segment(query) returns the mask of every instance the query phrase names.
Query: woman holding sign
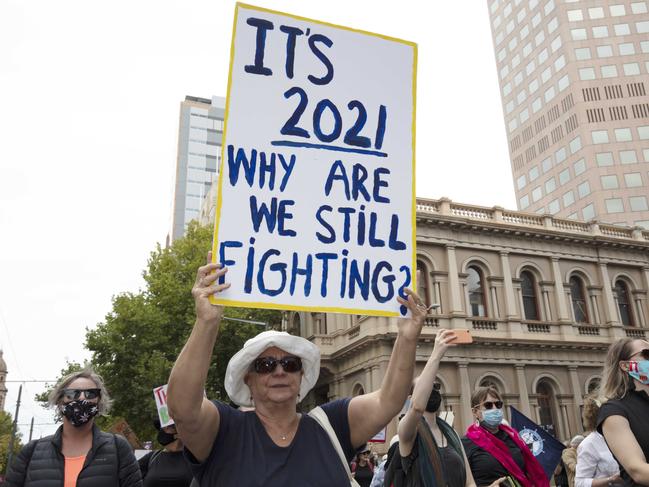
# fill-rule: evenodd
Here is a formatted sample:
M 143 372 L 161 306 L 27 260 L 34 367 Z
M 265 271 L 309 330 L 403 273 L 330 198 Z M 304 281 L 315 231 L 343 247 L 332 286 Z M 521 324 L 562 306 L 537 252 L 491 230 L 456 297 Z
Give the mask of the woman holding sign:
M 455 331 L 440 329 L 437 334 L 432 352 L 421 374 L 417 379 L 413 391 L 410 408 L 399 424 L 399 450 L 401 465 L 395 471 L 403 479 L 403 486 L 440 487 L 476 487 L 460 438 L 450 425 L 438 417 L 438 412 L 442 402 L 441 385 L 435 379 L 441 360 L 449 347 L 453 346 L 458 337 Z M 504 478 L 492 482 L 491 487 L 496 487 Z
M 412 377 L 417 342 L 427 310 L 417 295 L 408 290 L 408 300 L 399 298 L 399 302 L 408 308 L 412 318 L 399 320 L 397 337 L 386 373 L 380 389 L 371 393 L 328 403 L 306 415 L 297 413 L 296 405 L 316 383 L 319 374 L 320 352 L 314 344 L 303 338 L 276 331 L 266 331 L 247 341 L 242 349 L 231 358 L 226 371 L 225 386 L 231 400 L 237 404 L 255 409 L 242 412 L 220 402 L 207 400 L 203 394 L 211 356 L 218 334 L 224 308 L 210 304 L 209 297 L 227 288 L 228 284 L 218 284 L 217 279 L 228 271 L 219 264 L 208 264 L 199 268 L 192 292 L 196 303 L 197 319 L 191 335 L 173 367 L 168 386 L 168 405 L 186 449 L 195 476 L 201 485 L 222 485 L 279 487 L 301 485 L 332 487 L 349 485 L 352 480 L 348 462 L 353 458 L 355 450 L 362 446 L 388 423 L 400 410 L 406 398 Z

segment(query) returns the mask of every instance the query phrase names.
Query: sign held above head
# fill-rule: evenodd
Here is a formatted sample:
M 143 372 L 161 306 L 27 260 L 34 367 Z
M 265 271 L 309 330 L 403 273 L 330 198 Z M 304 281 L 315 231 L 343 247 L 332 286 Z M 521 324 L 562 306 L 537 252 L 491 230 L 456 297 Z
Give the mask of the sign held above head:
M 397 317 L 407 312 L 395 299 L 406 287 L 415 288 L 415 127 L 416 45 L 410 42 L 237 3 L 234 24 L 212 259 L 228 267 L 227 281 L 232 285 L 212 300 L 216 303 L 233 306 L 336 312 Z

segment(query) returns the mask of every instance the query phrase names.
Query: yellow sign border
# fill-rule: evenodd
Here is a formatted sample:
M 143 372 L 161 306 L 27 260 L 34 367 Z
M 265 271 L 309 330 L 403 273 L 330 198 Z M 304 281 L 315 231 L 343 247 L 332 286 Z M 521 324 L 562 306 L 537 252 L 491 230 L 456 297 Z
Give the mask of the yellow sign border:
M 225 109 L 218 183 L 218 188 L 212 250 L 212 262 L 216 263 L 218 245 L 217 238 L 222 205 L 223 168 L 225 161 L 225 145 L 229 115 L 230 103 L 230 96 L 234 58 L 234 44 L 236 36 L 236 29 L 239 12 L 239 8 L 243 8 L 287 17 L 371 36 L 408 45 L 413 48 L 412 99 L 413 104 L 412 115 L 412 206 L 411 210 L 412 240 L 411 286 L 413 290 L 417 290 L 416 243 L 416 113 L 418 47 L 416 43 L 393 37 L 318 20 L 239 2 L 235 6 L 235 13 L 233 22 L 226 103 Z M 238 306 L 236 307 L 284 310 L 329 312 L 349 314 L 359 314 L 373 316 L 396 317 L 401 315 L 397 312 L 338 307 L 306 306 L 288 305 L 262 302 L 240 301 L 210 297 L 211 304 Z

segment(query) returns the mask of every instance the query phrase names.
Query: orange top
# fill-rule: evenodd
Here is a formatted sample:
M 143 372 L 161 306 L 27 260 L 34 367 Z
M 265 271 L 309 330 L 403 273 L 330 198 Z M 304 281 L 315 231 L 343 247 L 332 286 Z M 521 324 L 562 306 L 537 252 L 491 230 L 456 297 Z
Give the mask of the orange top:
M 83 467 L 87 455 L 77 457 L 65 457 L 64 478 L 64 487 L 76 487 L 77 479 Z

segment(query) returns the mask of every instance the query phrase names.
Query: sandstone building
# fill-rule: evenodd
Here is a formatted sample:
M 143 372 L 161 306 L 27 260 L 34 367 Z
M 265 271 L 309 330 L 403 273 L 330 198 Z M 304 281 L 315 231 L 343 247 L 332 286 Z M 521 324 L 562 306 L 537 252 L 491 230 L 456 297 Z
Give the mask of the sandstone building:
M 597 386 L 607 346 L 618 337 L 647 337 L 649 276 L 649 231 L 584 222 L 494 208 L 486 208 L 456 203 L 447 199 L 433 200 L 417 199 L 417 263 L 421 273 L 419 292 L 426 302 L 441 304 L 426 320 L 417 355 L 417 371 L 421 370 L 430 354 L 436 332 L 441 328 L 470 328 L 475 343 L 449 349 L 438 374 L 445 400 L 442 407 L 454 412 L 456 429 L 463 433 L 471 421 L 470 396 L 476 386 L 493 383 L 504 396 L 506 405 L 514 406 L 563 440 L 583 431 L 579 412 L 585 395 Z M 286 313 L 284 327 L 290 332 L 307 337 L 322 349 L 321 376 L 305 407 L 331 399 L 373 391 L 380 386 L 396 335 L 396 319 L 375 317 L 295 312 Z M 387 440 L 397 431 L 395 421 L 388 427 Z

